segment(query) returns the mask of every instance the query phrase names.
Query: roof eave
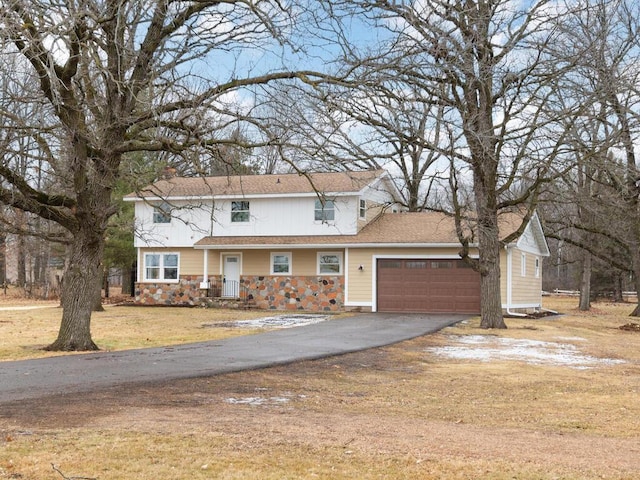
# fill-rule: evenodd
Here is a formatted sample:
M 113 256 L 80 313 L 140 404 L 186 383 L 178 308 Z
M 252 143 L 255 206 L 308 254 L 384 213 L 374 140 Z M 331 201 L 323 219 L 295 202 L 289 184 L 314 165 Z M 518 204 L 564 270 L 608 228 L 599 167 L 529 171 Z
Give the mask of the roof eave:
M 300 249 L 335 248 L 456 248 L 460 247 L 460 243 L 427 243 L 423 242 L 417 243 L 406 242 L 400 243 L 361 243 L 354 242 L 350 243 L 319 243 L 315 244 L 305 243 L 283 244 L 270 243 L 256 244 L 236 244 L 194 245 L 193 249 L 206 250 L 241 249 L 264 249 L 268 248 L 273 249 Z M 470 244 L 470 248 L 477 248 L 477 244 Z
M 260 193 L 252 194 L 231 194 L 183 196 L 170 196 L 162 197 L 157 195 L 149 196 L 123 197 L 124 201 L 134 202 L 138 201 L 142 202 L 155 201 L 192 201 L 215 200 L 223 200 L 240 198 L 245 199 L 276 198 L 288 198 L 315 197 L 319 194 L 312 192 L 301 192 L 299 193 L 285 193 L 287 194 L 272 193 L 264 194 Z M 323 192 L 322 195 L 330 197 L 337 197 L 360 196 L 360 191 L 349 191 L 347 192 Z

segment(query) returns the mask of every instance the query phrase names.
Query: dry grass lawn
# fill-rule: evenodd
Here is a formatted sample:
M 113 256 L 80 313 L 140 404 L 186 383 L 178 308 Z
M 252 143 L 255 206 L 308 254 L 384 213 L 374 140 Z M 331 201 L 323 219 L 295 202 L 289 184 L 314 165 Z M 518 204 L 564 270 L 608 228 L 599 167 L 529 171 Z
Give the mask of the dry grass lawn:
M 75 396 L 70 395 L 0 406 L 0 478 L 36 479 L 93 478 L 102 480 L 213 479 L 508 479 L 531 480 L 640 479 L 640 333 L 621 330 L 617 327 L 630 322 L 631 305 L 596 304 L 588 314 L 575 311 L 576 299 L 548 298 L 545 305 L 566 315 L 539 319 L 508 319 L 508 331 L 479 330 L 477 318 L 435 334 L 384 348 L 274 368 L 125 389 L 117 388 Z M 111 307 L 93 323 L 97 343 L 110 348 L 151 345 L 196 339 L 211 311 Z M 0 334 L 21 325 L 29 335 L 1 352 L 4 360 L 24 355 L 55 337 L 55 318 L 48 337 L 25 319 L 39 316 L 32 310 L 10 318 L 2 311 Z M 204 329 L 209 336 L 219 329 Z
M 225 325 L 234 320 L 245 320 L 263 317 L 269 314 L 263 311 L 219 310 L 196 308 L 170 307 L 143 307 L 107 305 L 104 312 L 95 312 L 92 316 L 92 335 L 94 340 L 102 350 L 109 351 L 180 344 L 218 339 L 261 332 L 263 329 L 231 328 Z M 69 353 L 47 352 L 41 349 L 56 339 L 63 311 L 56 302 L 39 302 L 31 308 L 24 305 L 14 306 L 13 300 L 3 304 L 0 293 L 0 361 L 45 357 Z M 219 323 L 220 327 L 210 328 Z

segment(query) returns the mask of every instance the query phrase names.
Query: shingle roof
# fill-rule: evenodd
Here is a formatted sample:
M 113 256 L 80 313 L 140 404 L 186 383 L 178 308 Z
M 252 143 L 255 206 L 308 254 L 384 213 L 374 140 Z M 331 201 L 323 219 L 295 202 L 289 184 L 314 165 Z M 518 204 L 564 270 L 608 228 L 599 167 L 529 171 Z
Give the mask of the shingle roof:
M 252 195 L 281 195 L 301 193 L 340 193 L 357 192 L 386 173 L 383 169 L 370 171 L 318 173 L 311 173 L 303 175 L 293 174 L 255 175 L 204 177 L 175 177 L 158 181 L 136 192 L 129 194 L 124 198 L 130 199 L 156 197 L 168 198 L 187 197 L 233 196 Z
M 455 231 L 454 218 L 435 212 L 406 212 L 402 213 L 388 213 L 381 215 L 362 229 L 359 233 L 352 235 L 296 236 L 218 236 L 202 238 L 195 246 L 203 247 L 244 246 L 251 247 L 280 245 L 284 246 L 337 245 L 426 245 L 458 245 L 459 241 Z M 518 228 L 517 217 L 523 218 L 517 214 L 508 214 L 500 216 L 503 236 Z

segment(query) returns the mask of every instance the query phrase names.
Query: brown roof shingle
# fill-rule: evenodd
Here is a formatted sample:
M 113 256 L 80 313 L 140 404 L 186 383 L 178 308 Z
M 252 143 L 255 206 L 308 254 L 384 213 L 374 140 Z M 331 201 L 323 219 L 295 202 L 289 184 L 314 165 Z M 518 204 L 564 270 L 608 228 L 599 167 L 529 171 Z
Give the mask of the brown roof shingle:
M 371 171 L 316 173 L 311 173 L 303 175 L 297 174 L 254 175 L 234 176 L 202 177 L 175 177 L 158 181 L 136 192 L 129 194 L 124 198 L 130 199 L 154 197 L 170 198 L 183 197 L 237 196 L 265 194 L 269 195 L 305 193 L 340 193 L 357 192 L 384 174 L 385 170 L 373 170 Z
M 352 235 L 296 236 L 221 236 L 207 237 L 197 242 L 196 246 L 204 247 L 225 246 L 272 246 L 351 245 L 432 245 L 436 244 L 447 245 L 455 245 L 459 244 L 455 229 L 454 218 L 435 212 L 405 212 L 403 213 L 388 213 L 381 215 L 362 229 L 359 233 Z M 503 237 L 515 230 L 522 218 L 517 214 L 507 214 L 500 217 L 501 232 Z

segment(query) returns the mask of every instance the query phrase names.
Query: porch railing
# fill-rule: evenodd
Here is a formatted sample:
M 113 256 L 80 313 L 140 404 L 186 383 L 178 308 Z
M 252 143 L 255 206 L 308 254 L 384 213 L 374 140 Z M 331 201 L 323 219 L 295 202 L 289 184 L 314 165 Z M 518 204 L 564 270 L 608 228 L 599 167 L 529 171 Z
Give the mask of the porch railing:
M 238 281 L 223 279 L 221 282 L 217 280 L 210 280 L 206 295 L 212 298 L 228 298 L 239 299 L 246 303 L 248 302 L 249 296 L 249 288 L 242 283 Z

